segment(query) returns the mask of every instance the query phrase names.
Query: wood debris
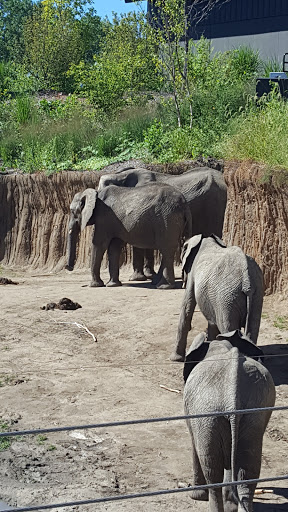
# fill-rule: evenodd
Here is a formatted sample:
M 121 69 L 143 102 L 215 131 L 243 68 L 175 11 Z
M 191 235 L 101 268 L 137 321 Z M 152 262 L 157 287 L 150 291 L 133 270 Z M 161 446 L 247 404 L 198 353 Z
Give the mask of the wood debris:
M 161 388 L 171 392 L 177 393 L 178 394 L 182 392 L 179 390 L 170 388 L 164 385 L 160 385 Z

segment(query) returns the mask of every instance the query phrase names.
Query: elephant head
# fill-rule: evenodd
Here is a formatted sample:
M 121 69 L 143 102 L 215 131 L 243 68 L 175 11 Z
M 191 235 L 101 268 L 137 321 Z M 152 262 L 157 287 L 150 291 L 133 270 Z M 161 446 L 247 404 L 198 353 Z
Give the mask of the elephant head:
M 70 206 L 70 214 L 68 238 L 67 255 L 68 262 L 65 268 L 68 270 L 73 270 L 75 264 L 77 243 L 79 237 L 79 233 L 89 224 L 95 208 L 97 196 L 97 191 L 93 189 L 89 188 L 83 192 L 75 194 Z
M 181 254 L 182 268 L 183 287 L 186 287 L 187 276 L 192 266 L 194 260 L 200 248 L 203 239 L 209 237 L 199 234 L 192 237 L 185 242 L 183 246 Z M 213 238 L 218 245 L 225 248 L 226 246 L 222 240 L 215 234 L 211 234 L 209 238 Z
M 235 347 L 244 355 L 255 359 L 262 358 L 264 352 L 258 347 L 246 336 L 239 330 L 235 330 L 228 333 L 218 335 L 216 339 L 222 341 L 221 345 L 225 346 L 229 349 Z M 184 381 L 185 383 L 189 375 L 195 366 L 206 357 L 211 344 L 215 341 L 207 341 L 205 332 L 202 332 L 195 337 L 188 352 L 186 353 L 185 362 L 183 370 L 183 375 Z

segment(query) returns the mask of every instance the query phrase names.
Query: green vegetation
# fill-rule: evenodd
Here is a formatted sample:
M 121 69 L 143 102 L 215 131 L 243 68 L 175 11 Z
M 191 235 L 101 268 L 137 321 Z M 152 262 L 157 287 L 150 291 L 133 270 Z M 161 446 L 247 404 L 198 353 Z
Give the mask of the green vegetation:
M 42 445 L 44 444 L 47 439 L 48 439 L 46 435 L 42 434 L 39 434 L 36 438 L 36 440 L 37 444 Z
M 280 329 L 281 330 L 288 330 L 288 316 L 277 316 L 274 321 L 273 323 L 274 327 L 276 327 Z
M 58 448 L 54 445 L 50 445 L 47 447 L 47 451 L 53 451 L 57 449 Z
M 32 2 L 28 0 L 4 0 L 0 18 L 0 27 L 4 35 L 0 42 L 0 170 L 10 167 L 20 168 L 27 172 L 44 171 L 49 173 L 65 169 L 100 169 L 113 161 L 135 158 L 164 163 L 202 156 L 256 160 L 268 166 L 263 180 L 269 181 L 275 169 L 288 169 L 287 137 L 288 105 L 279 95 L 277 89 L 259 101 L 255 98 L 256 76 L 268 76 L 269 71 L 280 69 L 276 58 L 263 63 L 256 52 L 247 46 L 221 53 L 213 52 L 208 41 L 203 38 L 197 42 L 185 40 L 185 27 L 189 21 L 185 15 L 184 0 L 167 0 L 159 17 L 149 24 L 144 14 L 115 15 L 112 21 L 100 18 L 87 0 L 47 0 Z M 287 172 L 278 171 L 277 178 L 280 184 L 287 181 Z M 155 7 L 160 6 L 161 0 L 155 0 Z
M 0 452 L 5 450 L 9 448 L 11 445 L 11 438 L 7 436 L 2 436 L 4 437 L 0 437 Z M 1 433 L 5 432 L 9 430 L 9 426 L 8 423 L 5 422 L 0 420 L 0 431 Z
M 0 374 L 0 388 L 10 384 L 14 381 L 15 377 L 11 375 L 4 374 Z M 7 350 L 7 347 L 6 348 Z

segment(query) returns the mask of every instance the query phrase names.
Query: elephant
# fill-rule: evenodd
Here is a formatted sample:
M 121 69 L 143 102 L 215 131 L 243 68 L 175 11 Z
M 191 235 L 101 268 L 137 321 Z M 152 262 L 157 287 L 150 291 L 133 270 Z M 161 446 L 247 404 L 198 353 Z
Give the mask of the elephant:
M 100 178 L 98 186 L 98 191 L 111 184 L 128 187 L 138 187 L 152 182 L 168 184 L 178 189 L 184 196 L 190 208 L 193 221 L 192 232 L 192 236 L 201 233 L 207 236 L 214 233 L 221 238 L 227 199 L 227 187 L 221 172 L 207 167 L 198 167 L 185 172 L 180 175 L 173 175 L 155 172 L 144 168 L 126 168 L 113 174 L 103 174 Z M 130 280 L 142 281 L 148 278 L 153 278 L 154 272 L 154 256 L 153 251 L 149 250 L 144 251 L 133 247 L 133 274 L 130 278 Z
M 205 333 L 199 334 L 194 340 L 186 357 L 184 367 L 184 378 L 186 382 L 184 389 L 184 414 L 189 415 L 268 407 L 273 407 L 275 403 L 275 387 L 271 374 L 258 360 L 262 351 L 237 329 L 235 331 L 218 335 L 216 340 L 205 341 Z M 271 415 L 271 410 L 240 414 L 227 414 L 220 416 L 186 419 L 192 442 L 193 481 L 191 486 L 200 486 L 216 483 L 258 479 L 260 474 L 263 438 L 264 433 Z M 209 512 L 235 512 L 239 510 L 253 512 L 253 498 L 256 484 L 243 484 L 236 486 L 229 486 L 191 491 L 191 499 L 209 501 Z
M 127 188 L 110 185 L 98 192 L 94 189 L 87 189 L 82 192 L 76 193 L 70 206 L 70 215 L 67 251 L 68 257 L 67 270 L 73 270 L 76 256 L 76 247 L 79 234 L 87 225 L 94 225 L 94 232 L 92 242 L 92 253 L 91 266 L 92 278 L 91 287 L 105 286 L 100 276 L 100 268 L 104 253 L 108 249 L 108 259 L 110 279 L 106 286 L 120 286 L 119 275 L 119 261 L 121 249 L 124 242 L 143 248 L 159 249 L 162 257 L 157 288 L 175 288 L 174 263 L 174 255 L 182 236 L 189 237 L 192 231 L 192 222 L 190 210 L 183 195 L 173 187 L 163 184 L 152 183 L 138 188 Z
M 245 333 L 256 345 L 259 332 L 264 292 L 263 276 L 260 268 L 253 258 L 245 254 L 240 247 L 234 246 L 227 247 L 222 240 L 213 234 L 207 237 L 196 235 L 184 243 L 182 254 L 182 266 L 186 288 L 181 308 L 176 341 L 176 348 L 170 359 L 177 361 L 184 361 L 188 333 L 191 328 L 192 317 L 197 303 L 200 310 L 208 322 L 208 341 L 216 338 L 217 334 L 243 328 Z

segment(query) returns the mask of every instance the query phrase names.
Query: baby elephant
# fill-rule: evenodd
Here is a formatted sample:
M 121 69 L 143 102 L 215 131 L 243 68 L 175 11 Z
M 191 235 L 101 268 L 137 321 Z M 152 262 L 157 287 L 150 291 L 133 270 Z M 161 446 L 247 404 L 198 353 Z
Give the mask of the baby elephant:
M 198 335 L 194 340 L 185 360 L 184 377 L 187 381 L 184 390 L 184 406 L 186 415 L 190 415 L 255 408 L 273 407 L 275 402 L 275 387 L 270 372 L 256 359 L 263 352 L 238 330 L 217 336 L 217 340 L 209 342 L 205 341 L 205 333 Z M 194 472 L 193 486 L 252 479 L 258 479 L 260 473 L 263 436 L 272 411 L 263 411 L 244 414 L 228 414 L 224 416 L 206 417 L 186 420 L 191 435 Z M 256 484 L 243 484 L 233 487 L 229 486 L 204 490 L 191 491 L 191 498 L 198 500 L 209 501 L 209 512 L 234 512 L 241 510 L 248 512 L 253 512 L 253 498 Z
M 258 336 L 261 318 L 264 290 L 262 272 L 255 260 L 244 253 L 241 248 L 235 246 L 227 247 L 220 238 L 215 235 L 207 237 L 196 235 L 185 242 L 182 253 L 182 265 L 186 287 L 179 320 L 175 351 L 170 358 L 176 361 L 184 361 L 188 333 L 191 328 L 191 323 L 196 303 L 208 322 L 208 340 L 216 339 L 217 334 L 243 328 L 245 333 L 256 345 Z

